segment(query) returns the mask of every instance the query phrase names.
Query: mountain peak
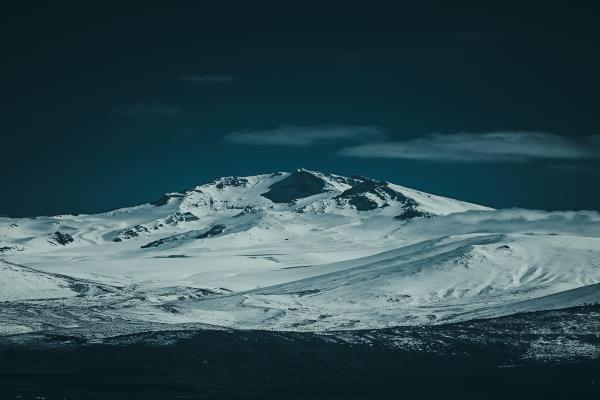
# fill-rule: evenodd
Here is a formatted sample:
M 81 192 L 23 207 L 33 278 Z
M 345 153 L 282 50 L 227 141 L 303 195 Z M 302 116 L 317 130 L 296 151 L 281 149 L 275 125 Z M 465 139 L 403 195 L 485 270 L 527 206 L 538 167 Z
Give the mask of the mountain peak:
M 327 188 L 327 181 L 318 173 L 304 169 L 298 169 L 283 179 L 276 182 L 269 186 L 269 190 L 261 195 L 275 203 L 291 203 L 299 199 L 308 197 L 328 191 Z
M 211 212 L 219 212 L 225 210 L 259 210 L 263 209 L 294 210 L 298 212 L 310 212 L 347 213 L 351 210 L 363 212 L 386 209 L 384 214 L 393 217 L 401 215 L 403 219 L 460 212 L 470 209 L 488 209 L 476 205 L 432 195 L 361 175 L 353 175 L 349 177 L 315 171 L 304 168 L 300 168 L 287 172 L 279 172 L 249 176 L 230 176 L 220 177 L 188 191 L 169 193 L 150 203 L 156 207 L 169 205 L 169 212 L 183 211 L 202 215 L 204 207 Z

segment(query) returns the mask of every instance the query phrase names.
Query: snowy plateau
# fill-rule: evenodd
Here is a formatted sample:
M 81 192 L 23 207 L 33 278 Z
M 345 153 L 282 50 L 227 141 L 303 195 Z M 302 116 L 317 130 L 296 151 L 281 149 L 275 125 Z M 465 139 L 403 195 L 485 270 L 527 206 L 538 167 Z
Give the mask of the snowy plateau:
M 518 209 L 499 210 L 434 195 L 361 176 L 346 177 L 301 169 L 296 171 L 243 177 L 224 177 L 182 192 L 169 193 L 150 203 L 93 215 L 65 215 L 30 218 L 0 218 L 0 337 L 13 340 L 57 334 L 99 341 L 124 335 L 165 331 L 226 330 L 329 333 L 348 340 L 356 331 L 387 332 L 393 329 L 454 326 L 513 318 L 530 323 L 542 312 L 554 317 L 542 318 L 561 332 L 567 331 L 555 314 L 570 309 L 570 330 L 599 336 L 597 305 L 600 301 L 600 214 L 590 211 L 552 212 Z M 558 349 L 576 356 L 600 358 L 599 344 L 578 342 L 567 334 L 532 341 L 523 357 L 543 357 Z M 418 346 L 424 338 L 389 336 L 401 346 Z

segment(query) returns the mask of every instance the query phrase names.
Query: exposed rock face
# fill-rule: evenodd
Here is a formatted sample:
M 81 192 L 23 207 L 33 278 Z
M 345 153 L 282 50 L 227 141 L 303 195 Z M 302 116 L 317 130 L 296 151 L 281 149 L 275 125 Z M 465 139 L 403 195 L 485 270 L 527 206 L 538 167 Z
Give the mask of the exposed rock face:
M 262 194 L 261 195 L 275 203 L 291 203 L 298 199 L 304 198 L 325 192 L 326 182 L 316 175 L 304 170 L 298 170 L 286 178 L 275 183 L 269 187 L 269 191 Z
M 155 200 L 148 203 L 157 207 L 162 206 L 168 204 L 171 199 L 176 198 L 183 198 L 185 194 L 181 193 L 169 193 L 163 195 L 159 198 Z
M 245 206 L 239 214 L 235 215 L 235 217 L 241 217 L 245 215 L 256 213 L 260 211 L 260 209 L 254 206 Z
M 18 251 L 22 251 L 23 249 L 22 247 L 16 246 L 0 246 L 0 254 L 10 254 Z
M 341 202 L 347 201 L 351 205 L 355 207 L 359 211 L 367 211 L 386 206 L 386 201 L 391 200 L 397 201 L 402 203 L 409 207 L 417 206 L 417 203 L 412 199 L 405 196 L 389 187 L 387 183 L 373 180 L 362 177 L 356 177 L 354 182 L 358 182 L 352 187 L 335 197 Z M 382 206 L 374 199 L 379 199 L 384 202 Z
M 176 212 L 172 214 L 171 214 L 166 218 L 165 223 L 171 225 L 176 225 L 180 222 L 187 222 L 194 221 L 198 220 L 198 216 L 197 218 L 193 213 L 189 212 Z
M 138 237 L 143 234 L 149 234 L 150 230 L 146 226 L 142 225 L 135 225 L 131 227 L 123 230 L 119 232 L 115 238 L 113 238 L 113 242 L 119 242 L 130 239 Z M 198 220 L 197 216 L 190 212 L 178 212 L 180 211 L 170 214 L 165 218 L 164 222 L 167 225 L 175 226 L 182 222 L 189 222 Z M 153 229 L 158 231 L 161 227 L 165 227 L 163 223 L 159 223 L 154 225 Z
M 57 231 L 52 235 L 51 240 L 54 242 L 63 246 L 73 242 L 74 240 L 70 234 L 59 232 L 61 231 Z
M 228 187 L 244 187 L 248 185 L 249 181 L 245 178 L 235 176 L 233 177 L 227 177 L 221 178 L 217 180 L 216 185 L 217 188 L 222 190 Z
M 190 231 L 180 234 L 170 236 L 159 239 L 141 246 L 143 249 L 147 248 L 158 247 L 167 244 L 179 244 L 186 243 L 195 239 L 203 239 L 218 235 L 224 232 L 227 226 L 218 224 L 211 227 L 207 231 L 200 230 L 196 230 Z
M 212 227 L 207 231 L 201 234 L 196 237 L 198 239 L 202 239 L 217 235 L 223 233 L 223 232 L 226 228 L 226 226 L 222 225 L 216 225 Z
M 413 207 L 407 207 L 398 215 L 394 217 L 395 219 L 402 220 L 407 220 L 420 217 L 425 218 L 429 218 L 433 217 L 433 215 L 429 213 L 418 210 Z
M 157 247 L 167 243 L 171 243 L 176 242 L 185 237 L 188 237 L 188 235 L 184 235 L 180 234 L 178 235 L 174 235 L 159 239 L 151 242 L 144 245 L 140 246 L 140 248 L 144 249 L 146 248 Z
M 123 230 L 112 240 L 115 242 L 120 242 L 123 240 L 131 239 L 132 238 L 137 237 L 142 233 L 149 233 L 149 231 L 145 226 L 141 225 L 136 225 L 129 228 Z

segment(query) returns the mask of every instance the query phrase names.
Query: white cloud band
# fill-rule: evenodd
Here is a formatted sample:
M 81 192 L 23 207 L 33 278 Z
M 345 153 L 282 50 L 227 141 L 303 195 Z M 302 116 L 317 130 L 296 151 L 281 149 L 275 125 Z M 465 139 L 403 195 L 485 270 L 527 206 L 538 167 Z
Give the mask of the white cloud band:
M 484 133 L 433 134 L 419 138 L 406 141 L 370 143 L 347 147 L 339 151 L 340 155 L 364 158 L 391 158 L 421 160 L 441 162 L 487 162 L 510 161 L 515 162 L 533 159 L 560 159 L 567 160 L 600 158 L 600 136 L 590 136 L 578 139 L 572 139 L 554 134 L 542 132 L 492 132 Z
M 333 125 L 326 125 L 322 126 L 282 126 L 267 130 L 251 130 L 234 132 L 226 136 L 224 140 L 238 144 L 263 146 L 267 145 L 286 146 L 307 146 L 328 143 L 338 141 L 352 141 L 375 140 L 384 136 L 385 132 L 381 128 L 373 126 L 355 126 Z

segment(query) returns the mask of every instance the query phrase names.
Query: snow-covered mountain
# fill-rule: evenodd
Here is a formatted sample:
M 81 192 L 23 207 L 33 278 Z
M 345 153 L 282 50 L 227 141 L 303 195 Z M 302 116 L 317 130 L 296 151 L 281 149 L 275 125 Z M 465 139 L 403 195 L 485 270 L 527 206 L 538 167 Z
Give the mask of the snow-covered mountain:
M 443 323 L 600 302 L 600 216 L 593 212 L 550 213 L 525 210 L 498 210 L 434 195 L 360 176 L 347 177 L 304 170 L 243 177 L 224 177 L 183 192 L 169 193 L 150 203 L 94 215 L 67 215 L 22 219 L 0 218 L 0 331 L 5 334 L 58 329 L 101 335 L 194 324 L 242 328 L 319 331 Z
M 358 176 L 350 178 L 300 169 L 291 173 L 282 172 L 246 177 L 225 177 L 183 192 L 168 193 L 156 200 L 146 204 L 95 215 L 40 217 L 32 219 L 0 219 L 1 236 L 0 249 L 1 253 L 36 252 L 64 246 L 75 247 L 102 244 L 109 242 L 133 242 L 135 247 L 163 249 L 198 243 L 198 239 L 226 237 L 230 240 L 269 241 L 282 235 L 290 239 L 303 235 L 307 229 L 330 229 L 336 226 L 363 223 L 375 219 L 383 224 L 383 229 L 394 229 L 402 221 L 471 210 L 483 210 L 488 208 L 424 193 L 389 183 Z M 122 245 L 113 247 L 116 252 L 131 246 Z

